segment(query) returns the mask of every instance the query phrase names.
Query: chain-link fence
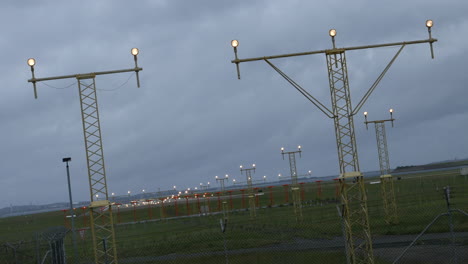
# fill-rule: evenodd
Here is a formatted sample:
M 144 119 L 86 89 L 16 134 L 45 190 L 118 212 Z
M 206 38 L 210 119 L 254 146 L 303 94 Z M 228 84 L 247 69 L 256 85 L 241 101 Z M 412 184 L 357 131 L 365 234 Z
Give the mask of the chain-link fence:
M 189 193 L 183 196 L 146 198 L 133 203 L 120 203 L 113 206 L 115 225 L 117 254 L 119 263 L 286 263 L 347 263 L 337 181 L 306 181 L 300 182 L 301 211 L 302 217 L 298 218 L 293 209 L 290 184 L 268 185 L 264 183 L 256 185 L 254 197 L 241 188 L 232 188 L 222 192 L 206 190 L 202 193 Z M 450 172 L 411 174 L 393 177 L 398 219 L 395 223 L 387 223 L 379 178 L 367 179 L 365 184 L 368 201 L 368 211 L 375 263 L 468 263 L 468 176 Z M 25 231 L 0 229 L 0 263 L 54 263 L 94 263 L 94 254 L 87 210 L 77 210 L 75 222 L 76 230 L 76 251 L 72 239 L 72 233 L 69 228 L 40 229 L 28 234 L 28 224 L 23 225 Z M 47 217 L 32 216 L 28 216 L 28 223 L 47 226 Z M 50 217 L 68 227 L 70 220 L 57 212 Z M 8 225 L 8 219 L 2 219 L 2 225 Z M 22 221 L 18 218 L 10 220 Z M 250 213 L 255 208 L 255 214 Z

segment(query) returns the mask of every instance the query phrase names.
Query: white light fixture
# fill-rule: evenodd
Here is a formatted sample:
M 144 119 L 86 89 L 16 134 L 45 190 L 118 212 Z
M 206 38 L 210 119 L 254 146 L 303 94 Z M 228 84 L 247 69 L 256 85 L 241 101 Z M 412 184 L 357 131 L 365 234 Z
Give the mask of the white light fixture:
M 32 67 L 34 66 L 36 62 L 34 58 L 30 58 L 27 60 L 27 64 Z
M 426 23 L 426 27 L 431 28 L 433 25 L 433 20 L 427 20 Z
M 139 49 L 137 48 L 132 48 L 131 50 L 131 54 L 135 56 L 139 54 Z

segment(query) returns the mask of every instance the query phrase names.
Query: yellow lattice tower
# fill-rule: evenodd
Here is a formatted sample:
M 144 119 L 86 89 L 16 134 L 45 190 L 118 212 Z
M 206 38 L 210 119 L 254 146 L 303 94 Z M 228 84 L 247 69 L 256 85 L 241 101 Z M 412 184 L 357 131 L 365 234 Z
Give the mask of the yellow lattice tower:
M 290 188 L 293 201 L 293 205 L 295 217 L 296 217 L 296 221 L 302 221 L 303 217 L 302 212 L 302 206 L 300 194 L 300 187 L 298 183 L 296 160 L 295 155 L 298 154 L 301 156 L 302 150 L 301 151 L 301 146 L 298 146 L 298 150 L 296 151 L 285 152 L 283 146 L 281 149 L 281 153 L 284 160 L 284 154 L 288 155 L 289 159 L 290 169 L 291 180 L 291 184 Z
M 249 202 L 249 207 L 250 217 L 251 221 L 256 219 L 256 211 L 255 196 L 252 183 L 252 179 L 251 172 L 255 172 L 256 166 L 254 163 L 251 168 L 243 168 L 243 165 L 240 165 L 240 167 L 241 175 L 244 170 L 246 172 L 246 176 L 248 188 L 247 187 Z
M 432 57 L 434 59 L 432 44 L 438 40 L 431 37 L 431 29 L 433 25 L 432 20 L 427 20 L 426 24 L 429 34 L 429 39 L 381 44 L 341 48 L 336 48 L 335 43 L 336 29 L 328 31 L 332 39 L 333 48 L 329 49 L 296 53 L 240 59 L 238 58 L 237 51 L 239 40 L 232 40 L 231 45 L 234 49 L 235 60 L 230 61 L 236 65 L 238 79 L 240 79 L 239 64 L 245 62 L 264 61 L 269 65 L 322 112 L 328 117 L 334 120 L 336 142 L 340 172 L 339 180 L 342 209 L 341 213 L 344 225 L 345 243 L 348 263 L 374 263 L 371 234 L 368 217 L 367 206 L 367 200 L 363 176 L 360 172 L 354 126 L 353 116 L 360 110 L 405 46 L 414 44 L 429 43 Z M 365 94 L 356 107 L 352 108 L 345 51 L 385 47 L 400 46 L 400 48 L 374 83 Z M 272 63 L 271 60 L 282 58 L 308 55 L 325 54 L 327 62 L 328 75 L 332 106 L 331 110 L 318 100 Z
M 97 99 L 95 81 L 95 77 L 99 75 L 103 75 L 127 72 L 136 72 L 137 84 L 139 88 L 139 77 L 138 73 L 143 69 L 137 66 L 137 56 L 139 52 L 138 48 L 134 48 L 130 51 L 134 57 L 135 67 L 130 69 L 97 72 L 82 74 L 78 74 L 41 78 L 35 78 L 34 73 L 35 59 L 28 59 L 28 64 L 31 68 L 32 76 L 28 81 L 33 83 L 35 99 L 37 97 L 36 82 L 73 78 L 77 80 L 80 98 L 80 102 L 87 164 L 91 203 L 89 207 L 90 211 L 90 224 L 92 235 L 95 259 L 95 263 L 117 264 L 117 251 L 115 245 L 114 223 L 111 204 L 108 193 L 101 132 Z

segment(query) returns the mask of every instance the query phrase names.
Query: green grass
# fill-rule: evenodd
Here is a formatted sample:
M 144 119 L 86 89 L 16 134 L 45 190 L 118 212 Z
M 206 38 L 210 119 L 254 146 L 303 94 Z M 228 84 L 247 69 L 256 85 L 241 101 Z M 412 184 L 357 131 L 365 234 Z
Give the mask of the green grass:
M 256 210 L 257 216 L 255 221 L 250 221 L 250 213 L 245 210 L 232 211 L 229 215 L 229 222 L 225 237 L 228 250 L 258 248 L 293 243 L 299 239 L 328 239 L 342 235 L 341 223 L 337 213 L 335 198 L 335 186 L 333 182 L 321 182 L 322 196 L 317 196 L 317 183 L 308 183 L 303 185 L 304 206 L 302 210 L 304 221 L 297 223 L 292 206 L 287 206 L 283 185 L 272 189 L 274 204 L 282 206 L 270 208 L 270 193 L 268 188 L 262 188 L 264 195 L 259 196 L 258 204 L 265 208 Z M 215 252 L 224 252 L 224 239 L 220 229 L 219 220 L 222 214 L 165 220 L 162 216 L 160 208 L 153 205 L 151 209 L 152 221 L 148 221 L 150 212 L 148 206 L 137 207 L 135 212 L 138 223 L 130 224 L 134 219 L 133 208 L 121 208 L 119 214 L 114 210 L 114 222 L 121 222 L 115 229 L 119 259 L 128 259 L 147 256 L 162 256 L 172 254 L 195 254 Z M 452 200 L 454 207 L 468 211 L 468 182 L 467 177 L 453 174 L 440 176 L 434 173 L 430 174 L 426 173 L 394 181 L 400 221 L 398 225 L 389 225 L 385 223 L 379 184 L 366 184 L 369 219 L 372 235 L 417 234 L 437 215 L 446 211 L 446 204 L 443 195 L 443 186 L 450 185 L 455 190 Z M 31 241 L 35 233 L 51 226 L 65 225 L 62 211 L 0 219 L 0 245 L 6 242 L 22 241 Z M 291 263 L 300 263 L 315 259 L 323 259 L 330 263 L 344 263 L 342 253 L 331 253 L 327 251 L 292 251 L 277 252 L 238 253 L 234 256 L 230 256 L 230 263 L 239 263 L 247 261 L 257 263 L 287 263 L 281 260 L 288 258 L 292 259 Z M 90 230 L 86 230 L 84 239 L 80 238 L 78 242 L 80 254 L 87 259 L 92 259 L 92 246 Z M 224 260 L 224 255 L 190 257 L 192 263 L 204 263 L 208 260 L 218 263 Z M 454 218 L 456 231 L 468 231 L 468 219 L 458 216 Z M 433 232 L 448 232 L 447 220 L 441 220 L 428 231 Z M 85 220 L 88 225 L 90 220 L 79 209 L 76 223 L 77 229 L 84 228 Z M 179 200 L 177 212 L 180 217 L 188 214 L 185 200 Z M 175 205 L 165 205 L 165 213 L 166 217 L 174 217 L 176 213 Z M 209 198 L 209 205 L 212 211 L 218 211 L 217 196 Z M 72 255 L 71 236 L 66 236 L 67 257 Z M 241 209 L 243 200 L 239 197 L 232 200 L 234 209 Z M 189 204 L 190 213 L 198 212 L 197 202 Z M 205 200 L 200 197 L 200 203 L 206 206 Z M 245 196 L 244 206 L 248 206 L 248 200 Z M 293 201 L 288 195 L 289 203 Z M 228 207 L 231 203 L 227 197 Z M 23 249 L 27 251 L 24 243 Z

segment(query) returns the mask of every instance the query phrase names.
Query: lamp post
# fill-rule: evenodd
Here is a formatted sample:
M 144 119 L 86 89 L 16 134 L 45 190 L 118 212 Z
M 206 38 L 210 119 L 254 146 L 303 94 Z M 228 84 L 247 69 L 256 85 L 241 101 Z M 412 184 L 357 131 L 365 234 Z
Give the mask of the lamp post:
M 147 199 L 146 201 L 148 205 L 148 215 L 150 220 L 152 220 L 152 209 L 151 205 L 153 201 L 153 199 Z
M 328 117 L 334 120 L 336 142 L 340 172 L 340 191 L 342 206 L 342 216 L 344 224 L 345 244 L 348 263 L 374 263 L 372 243 L 367 206 L 367 197 L 362 173 L 360 172 L 354 126 L 353 116 L 360 110 L 405 46 L 415 44 L 430 43 L 431 55 L 433 59 L 433 49 L 432 44 L 438 40 L 431 37 L 431 29 L 433 25 L 432 20 L 427 20 L 426 25 L 429 35 L 429 39 L 352 47 L 336 48 L 335 41 L 337 32 L 334 28 L 329 31 L 332 42 L 333 48 L 323 50 L 241 59 L 237 58 L 238 40 L 232 40 L 231 45 L 234 50 L 235 59 L 230 62 L 236 63 L 237 76 L 240 80 L 239 64 L 243 62 L 264 61 Z M 346 51 L 367 49 L 393 46 L 400 46 L 399 50 L 357 105 L 353 108 L 351 101 L 345 53 Z M 281 58 L 309 55 L 325 53 L 326 57 L 332 108 L 331 110 L 308 92 L 273 64 L 270 60 Z M 362 253 L 356 252 L 362 249 Z
M 85 206 L 83 206 L 82 208 L 81 206 L 83 218 L 83 227 L 86 227 L 86 211 L 85 211 L 87 207 Z
M 224 192 L 225 188 L 225 181 L 228 181 L 229 176 L 227 173 L 224 178 L 221 178 L 217 176 L 215 176 L 216 181 L 220 183 L 221 191 Z
M 131 203 L 133 207 L 133 219 L 135 223 L 137 221 L 136 212 L 136 207 L 137 201 L 131 201 Z
M 284 151 L 284 147 L 281 147 L 281 152 L 283 160 L 284 160 L 284 154 L 288 155 L 289 159 L 290 170 L 291 180 L 291 185 L 290 187 L 293 200 L 293 204 L 294 212 L 296 217 L 296 221 L 302 221 L 303 216 L 302 213 L 302 205 L 300 197 L 300 189 L 298 183 L 297 171 L 296 164 L 296 154 L 300 154 L 298 155 L 301 156 L 302 150 L 300 144 L 297 151 L 292 151 L 286 152 Z
M 255 197 L 253 190 L 252 182 L 252 178 L 251 174 L 253 170 L 254 174 L 256 169 L 256 164 L 252 164 L 252 168 L 243 168 L 243 165 L 240 165 L 240 169 L 241 173 L 245 171 L 246 172 L 246 176 L 248 188 L 249 206 L 250 215 L 250 219 L 253 220 L 256 218 L 256 214 Z
M 117 251 L 115 245 L 115 236 L 112 209 L 107 190 L 107 184 L 103 149 L 96 90 L 95 79 L 97 75 L 105 75 L 128 72 L 136 72 L 137 85 L 139 88 L 139 71 L 144 70 L 137 65 L 137 56 L 140 51 L 136 48 L 132 48 L 131 53 L 134 58 L 135 67 L 128 69 L 105 71 L 40 78 L 35 78 L 35 68 L 36 62 L 34 58 L 27 59 L 27 63 L 31 70 L 32 78 L 27 81 L 33 83 L 34 96 L 37 100 L 36 82 L 73 78 L 77 80 L 80 102 L 86 156 L 87 160 L 89 187 L 90 187 L 90 199 L 91 203 L 89 207 L 90 213 L 90 225 L 91 229 L 95 262 L 100 263 L 111 261 L 117 263 Z M 95 218 L 100 218 L 107 222 L 101 225 L 94 222 Z M 96 194 L 101 194 L 103 198 L 99 201 L 94 199 Z M 108 210 L 99 211 L 99 208 L 106 206 Z
M 380 178 L 381 180 L 381 193 L 382 197 L 385 216 L 385 220 L 387 224 L 397 224 L 398 222 L 397 204 L 394 190 L 393 179 L 392 175 L 390 173 L 390 167 L 385 126 L 385 122 L 391 122 L 393 128 L 394 121 L 393 114 L 393 109 L 389 109 L 390 119 L 379 120 L 369 121 L 367 119 L 368 112 L 364 112 L 365 121 L 366 129 L 368 129 L 368 124 L 372 122 L 375 126 L 375 129 L 380 170 L 381 174 Z
M 75 215 L 73 209 L 72 195 L 70 178 L 69 165 L 70 160 L 71 162 L 71 157 L 67 157 L 62 159 L 62 161 L 66 163 L 67 179 L 68 183 L 68 187 L 70 206 L 71 228 L 72 232 L 72 239 L 74 251 L 74 257 L 75 263 L 78 259 L 78 254 L 76 240 L 76 234 L 75 230 L 74 221 Z

